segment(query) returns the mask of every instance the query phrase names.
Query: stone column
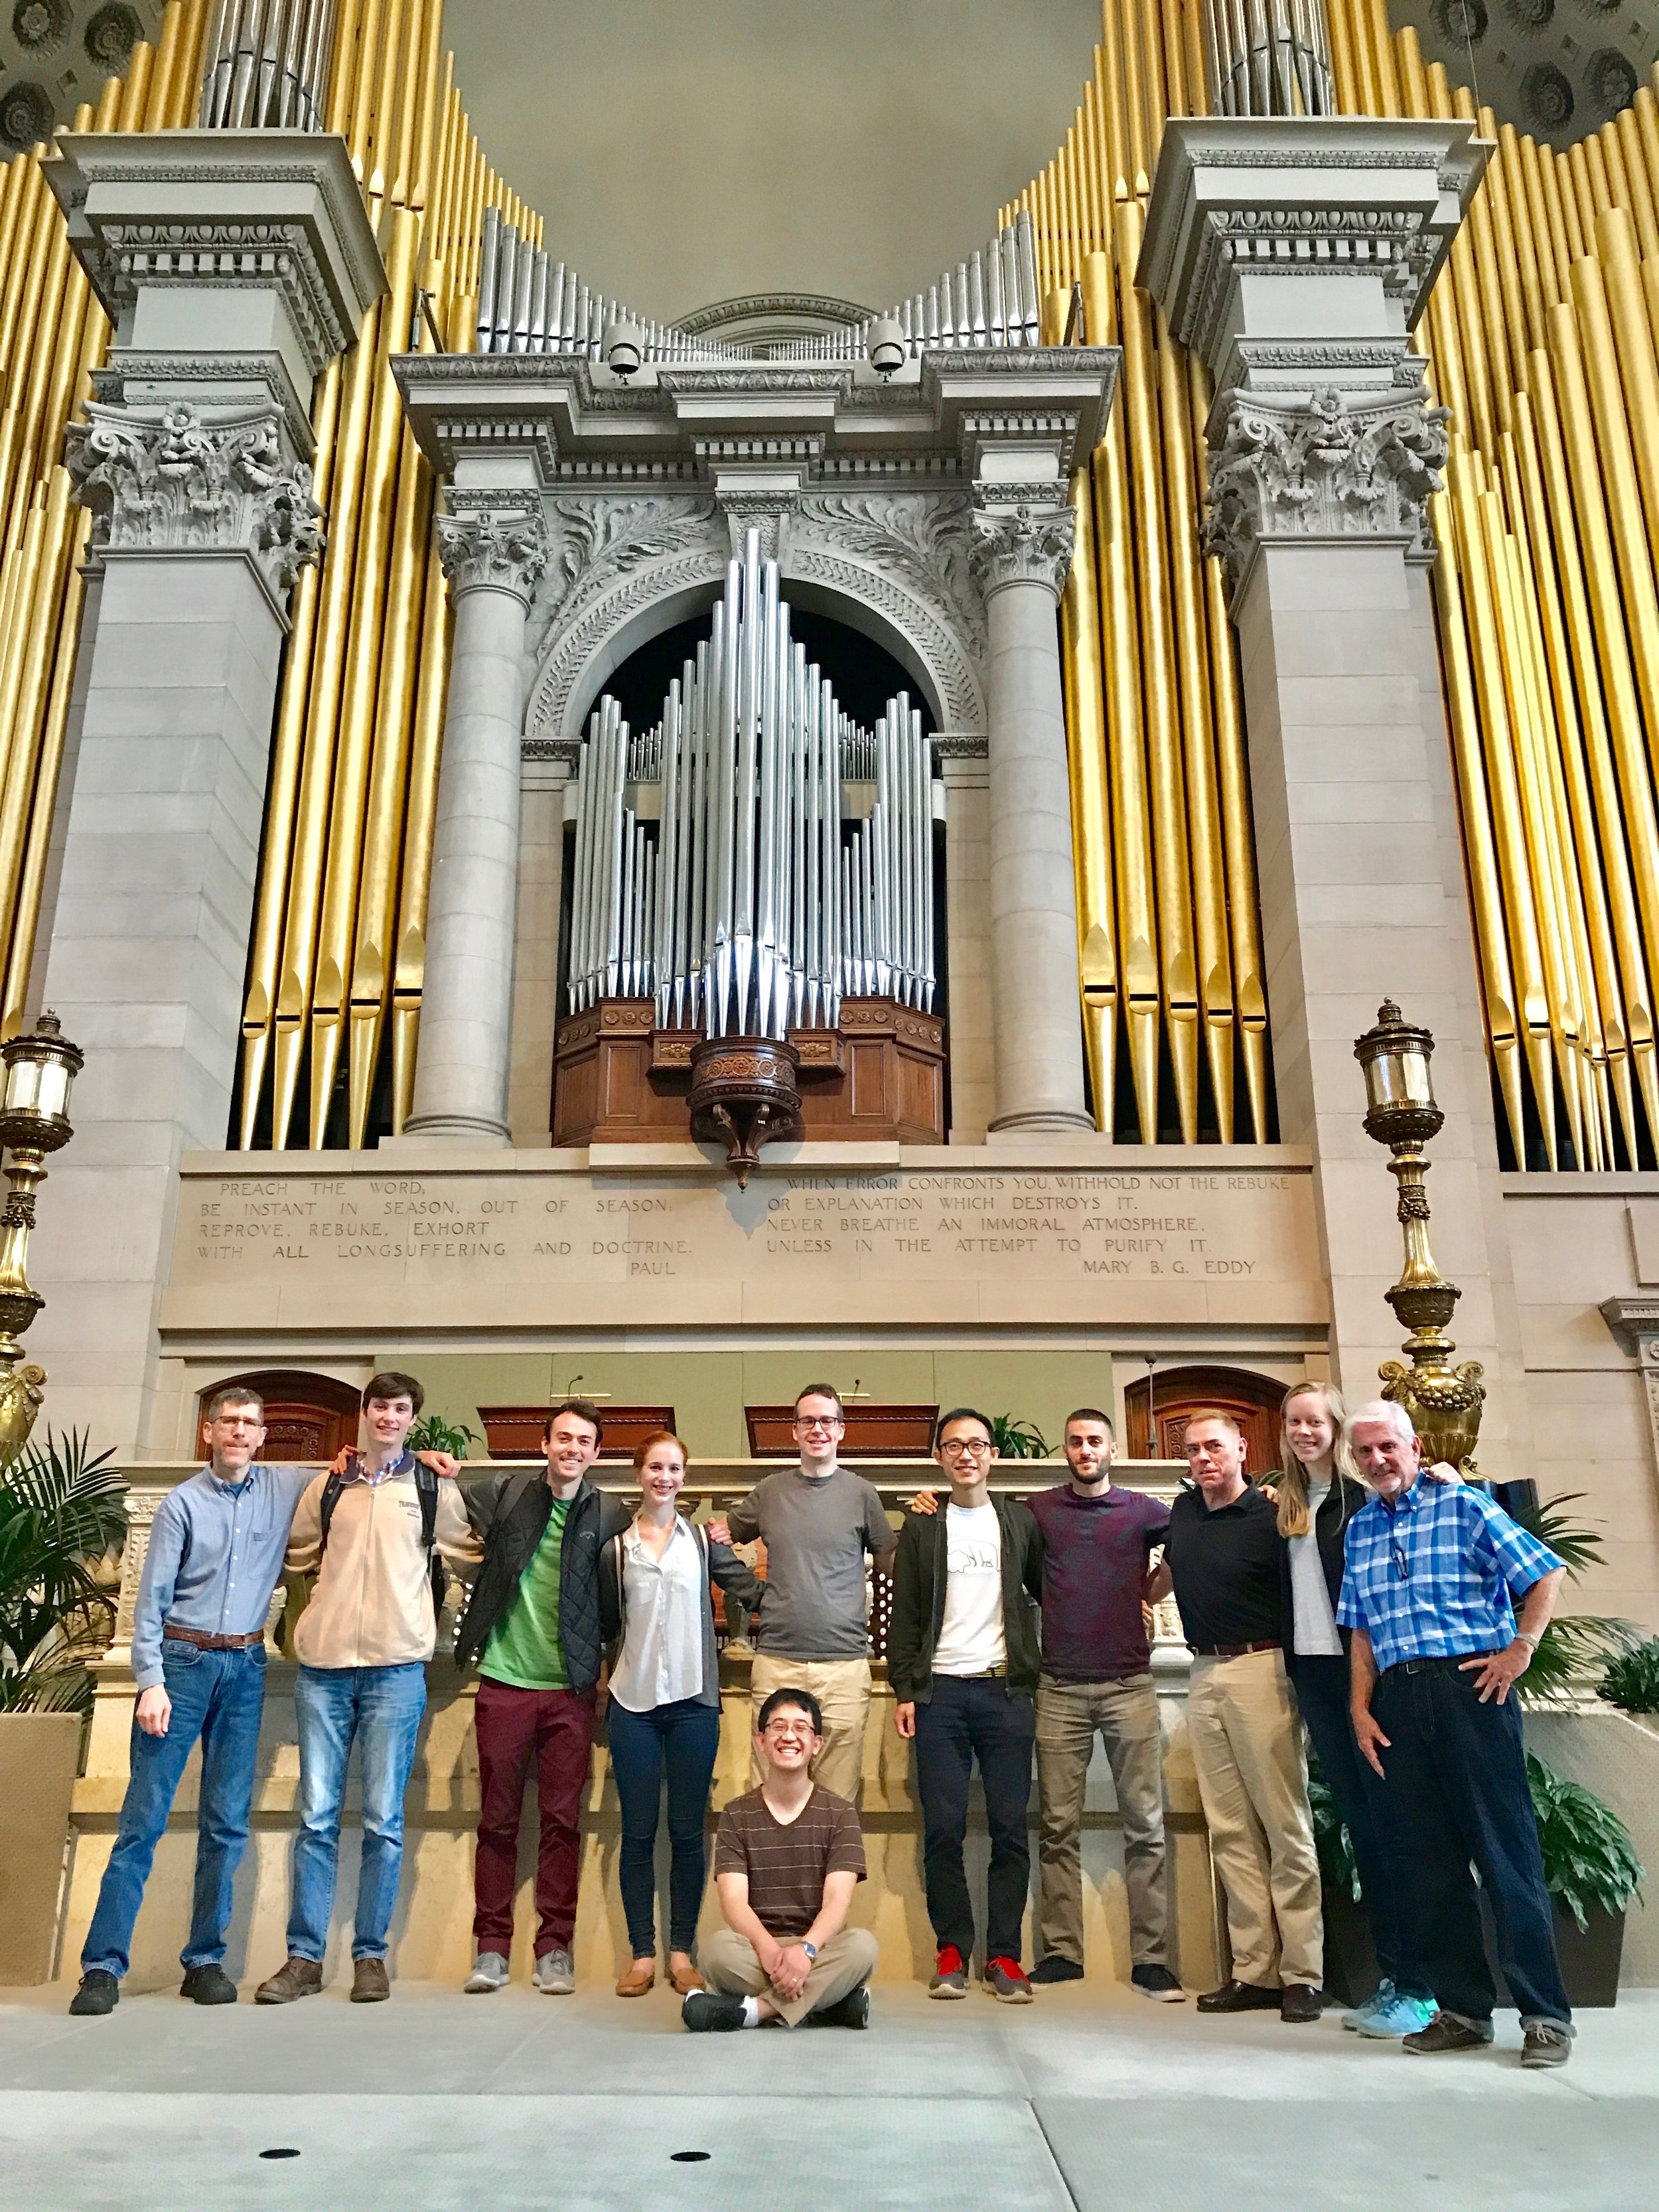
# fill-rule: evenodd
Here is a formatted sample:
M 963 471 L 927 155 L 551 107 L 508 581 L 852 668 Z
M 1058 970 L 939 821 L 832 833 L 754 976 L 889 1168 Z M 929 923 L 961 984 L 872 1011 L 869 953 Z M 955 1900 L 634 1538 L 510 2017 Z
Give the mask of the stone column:
M 88 1056 L 76 1097 L 76 1142 L 54 1168 L 33 1253 L 48 1305 L 29 1341 L 52 1376 L 46 1417 L 126 1454 L 148 1447 L 158 1376 L 157 1304 L 168 1270 L 184 1153 L 227 1143 L 275 704 L 292 578 L 321 548 L 319 511 L 310 495 L 311 388 L 324 364 L 354 341 L 384 276 L 343 141 L 316 135 L 212 132 L 69 137 L 46 173 L 68 211 L 70 238 L 115 326 L 116 343 L 65 454 L 80 496 L 95 513 L 92 556 L 102 575 L 42 992 Z
M 558 959 L 561 933 L 564 838 L 567 805 L 574 787 L 578 746 L 571 740 L 554 738 L 525 741 L 523 753 L 508 1116 L 515 1147 L 545 1147 L 551 1142 L 551 1079 L 559 1007 Z
M 413 1112 L 405 1127 L 408 1136 L 507 1144 L 514 951 L 517 913 L 526 619 L 549 551 L 540 511 L 478 511 L 440 518 L 440 543 L 454 610 L 453 641 L 436 816 Z
M 993 485 L 974 513 L 974 563 L 986 601 L 990 836 L 989 890 L 994 1048 L 994 1130 L 1036 1133 L 1094 1129 L 1085 1100 L 1069 782 L 1056 609 L 1072 557 L 1073 519 L 1069 507 L 1006 502 Z
M 1437 556 L 1427 507 L 1448 449 L 1448 412 L 1431 404 L 1409 337 L 1482 169 L 1470 125 L 1455 121 L 1218 118 L 1172 121 L 1165 138 L 1137 277 L 1212 369 L 1207 546 L 1224 559 L 1239 641 L 1281 1135 L 1311 1149 L 1318 1220 L 1332 1302 L 1332 1368 L 1351 1401 L 1376 1395 L 1379 1362 L 1398 1357 L 1400 1328 L 1382 1299 L 1402 1261 L 1393 1184 L 1362 1125 L 1365 1096 L 1352 1045 L 1390 996 L 1436 1033 L 1435 1085 L 1447 1120 L 1431 1152 L 1434 1253 L 1463 1294 L 1454 1324 L 1459 1355 L 1482 1362 L 1492 1393 L 1480 1443 L 1482 1469 L 1499 1478 L 1528 1471 L 1524 1378 L 1501 1215 L 1472 923 L 1461 866 L 1447 866 L 1446 842 L 1456 831 L 1424 572 Z

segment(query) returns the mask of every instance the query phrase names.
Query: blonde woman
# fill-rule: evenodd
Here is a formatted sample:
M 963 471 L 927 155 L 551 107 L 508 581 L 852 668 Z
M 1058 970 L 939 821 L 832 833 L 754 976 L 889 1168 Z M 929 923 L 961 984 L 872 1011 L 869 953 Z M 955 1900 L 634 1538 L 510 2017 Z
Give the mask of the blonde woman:
M 1283 1547 L 1286 1668 L 1295 1698 L 1337 1811 L 1352 1837 L 1382 1979 L 1376 1993 L 1344 2019 L 1344 2026 L 1371 2038 L 1400 2038 L 1425 2027 L 1436 2011 L 1432 1996 L 1412 1963 L 1408 1929 L 1399 1910 L 1402 1885 L 1391 1870 L 1386 1786 L 1358 1753 L 1349 1717 L 1349 1632 L 1338 1626 L 1335 1613 L 1343 1578 L 1346 1529 L 1370 1495 L 1358 1478 L 1344 1434 L 1346 1413 L 1339 1393 L 1325 1382 L 1312 1382 L 1293 1389 L 1281 1407 L 1281 1468 L 1271 1480 Z
M 642 1440 L 634 1457 L 642 1498 L 633 1521 L 604 1548 L 599 1581 L 602 1630 L 611 1651 L 609 1747 L 621 1808 L 619 1881 L 633 1960 L 616 1985 L 619 1996 L 641 1996 L 654 1985 L 656 1966 L 654 1849 L 665 1778 L 671 1843 L 669 1979 L 680 1996 L 705 1987 L 691 1958 L 706 1877 L 705 1820 L 720 1728 L 720 1685 L 710 1580 L 752 1610 L 760 1601 L 763 1587 L 746 1564 L 678 1511 L 688 1460 L 684 1445 L 672 1432 L 659 1430 Z

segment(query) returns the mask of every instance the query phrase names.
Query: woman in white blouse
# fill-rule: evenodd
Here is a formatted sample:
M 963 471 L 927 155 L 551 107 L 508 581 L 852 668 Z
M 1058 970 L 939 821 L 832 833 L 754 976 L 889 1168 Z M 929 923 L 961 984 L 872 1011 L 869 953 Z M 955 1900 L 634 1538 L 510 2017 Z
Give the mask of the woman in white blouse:
M 619 1996 L 641 1996 L 655 1984 L 654 1851 L 665 1775 L 671 1844 L 669 1980 L 681 1996 L 705 1986 L 691 1957 L 706 1876 L 705 1818 L 720 1729 L 720 1684 L 710 1579 L 751 1610 L 758 1604 L 763 1585 L 729 1547 L 714 1543 L 678 1510 L 688 1462 L 684 1445 L 672 1432 L 659 1430 L 642 1440 L 634 1456 L 642 1500 L 633 1522 L 605 1547 L 599 1580 L 603 1630 L 611 1650 L 609 1748 L 621 1807 L 620 1886 L 633 1962 L 616 1984 Z

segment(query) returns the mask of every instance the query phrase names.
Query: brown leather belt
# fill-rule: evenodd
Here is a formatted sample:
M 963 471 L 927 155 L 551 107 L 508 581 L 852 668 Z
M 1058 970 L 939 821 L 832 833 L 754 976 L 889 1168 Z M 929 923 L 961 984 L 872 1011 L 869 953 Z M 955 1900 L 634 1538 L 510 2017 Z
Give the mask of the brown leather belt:
M 1195 1655 L 1225 1659 L 1281 1650 L 1283 1645 L 1279 1640 L 1250 1642 L 1242 1644 L 1204 1647 L 1194 1645 L 1190 1647 Z
M 264 1642 L 264 1630 L 246 1634 L 226 1635 L 212 1634 L 168 1623 L 164 1626 L 162 1632 L 165 1638 L 181 1642 L 205 1650 L 234 1650 L 251 1648 Z

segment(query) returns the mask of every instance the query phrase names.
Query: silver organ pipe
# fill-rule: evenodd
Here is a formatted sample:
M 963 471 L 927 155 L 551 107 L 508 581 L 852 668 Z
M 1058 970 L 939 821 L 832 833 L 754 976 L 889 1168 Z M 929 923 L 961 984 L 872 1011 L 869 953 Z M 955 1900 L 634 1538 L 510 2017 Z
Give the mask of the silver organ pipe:
M 775 562 L 761 559 L 758 532 L 750 532 L 714 611 L 710 635 L 669 688 L 659 726 L 635 738 L 608 695 L 592 714 L 578 768 L 568 1000 L 573 1013 L 613 996 L 653 998 L 658 1026 L 702 1029 L 706 1035 L 785 1036 L 792 1030 L 836 1026 L 843 995 L 888 995 L 928 1010 L 934 997 L 932 762 L 920 711 L 901 693 L 871 732 L 850 724 L 823 675 L 793 637 Z M 852 818 L 848 786 L 872 793 L 865 819 Z M 642 793 L 657 786 L 656 819 Z
M 326 83 L 331 60 L 336 0 L 218 0 L 206 41 L 198 119 L 200 127 L 226 129 L 270 128 L 316 131 L 322 128 Z
M 1216 112 L 1243 116 L 1327 116 L 1336 112 L 1325 0 L 1203 0 L 1202 27 L 1209 67 L 1212 105 Z

